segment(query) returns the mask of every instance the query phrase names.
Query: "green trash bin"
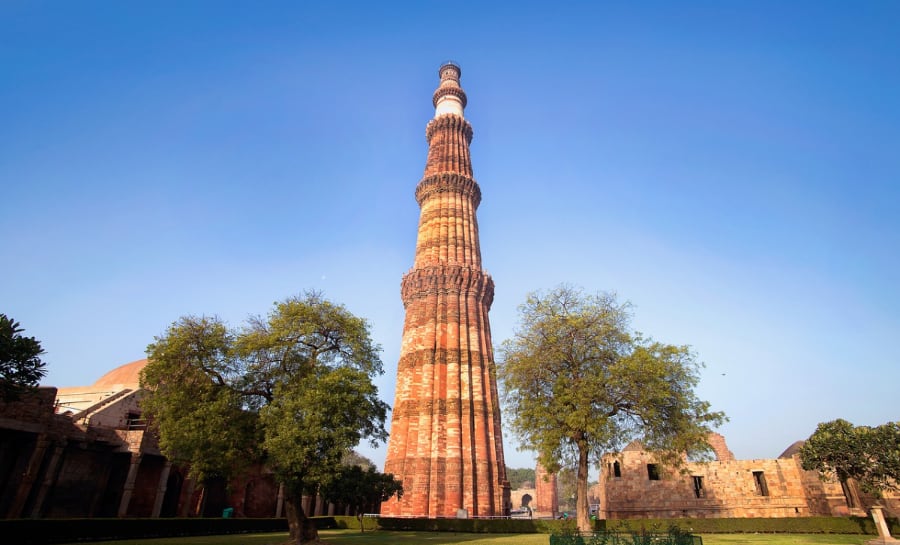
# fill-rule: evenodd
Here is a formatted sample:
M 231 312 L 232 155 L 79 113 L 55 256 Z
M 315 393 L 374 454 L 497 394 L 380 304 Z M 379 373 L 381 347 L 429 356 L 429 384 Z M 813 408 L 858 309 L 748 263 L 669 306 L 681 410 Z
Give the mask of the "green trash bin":
M 225 518 L 232 518 L 234 512 L 234 508 L 229 507 L 224 509 L 223 508 L 222 517 Z

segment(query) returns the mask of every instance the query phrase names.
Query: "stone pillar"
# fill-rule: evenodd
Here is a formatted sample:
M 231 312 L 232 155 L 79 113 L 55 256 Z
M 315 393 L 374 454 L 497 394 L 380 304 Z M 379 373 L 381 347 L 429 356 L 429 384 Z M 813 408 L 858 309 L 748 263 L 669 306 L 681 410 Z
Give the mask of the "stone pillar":
M 19 518 L 24 510 L 26 501 L 30 494 L 50 442 L 46 434 L 42 433 L 37 436 L 36 441 L 24 473 L 17 489 L 15 497 L 7 514 L 7 518 Z
M 127 515 L 142 457 L 141 453 L 132 453 L 131 458 L 131 462 L 124 486 L 121 500 L 117 515 L 119 517 L 126 517 Z
M 871 514 L 878 532 L 879 537 L 866 543 L 873 545 L 879 544 L 900 543 L 900 540 L 895 539 L 891 535 L 883 514 L 883 507 L 877 505 L 871 507 Z
M 324 513 L 324 499 L 319 494 L 315 495 L 314 510 L 314 516 L 322 516 Z
M 192 500 L 196 485 L 196 479 L 189 477 L 187 477 L 184 482 L 180 496 L 180 501 L 178 511 L 178 516 L 182 517 L 192 516 L 196 514 L 191 512 Z
M 50 460 L 40 489 L 31 512 L 31 518 L 40 518 L 42 508 L 48 492 L 55 482 L 57 477 L 57 468 L 65 450 L 66 444 L 64 439 L 63 442 L 59 443 L 55 446 Z
M 152 518 L 158 518 L 160 515 L 165 496 L 167 489 L 168 478 L 169 476 L 172 464 L 170 461 L 166 460 L 166 461 L 160 475 L 152 512 L 151 515 Z
M 283 514 L 285 487 L 283 483 L 281 483 L 278 488 L 276 500 L 276 507 L 275 518 L 282 518 Z
M 538 514 L 538 516 L 550 516 L 556 518 L 559 508 L 557 482 L 557 478 L 555 474 L 547 472 L 541 464 L 537 464 L 535 471 L 535 488 L 534 509 Z

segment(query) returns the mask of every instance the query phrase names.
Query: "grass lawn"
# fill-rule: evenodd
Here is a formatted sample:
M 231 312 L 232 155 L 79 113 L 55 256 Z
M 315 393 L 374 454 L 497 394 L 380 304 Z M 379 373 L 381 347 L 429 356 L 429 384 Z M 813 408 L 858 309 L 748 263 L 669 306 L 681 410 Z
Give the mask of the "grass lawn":
M 702 534 L 704 545 L 829 545 L 861 545 L 877 536 L 864 535 L 829 534 Z
M 324 543 L 336 545 L 360 545 L 427 544 L 438 545 L 462 543 L 469 545 L 547 545 L 550 537 L 545 534 L 478 534 L 431 532 L 398 532 L 378 531 L 361 533 L 357 530 L 321 530 L 320 535 Z M 876 536 L 831 534 L 826 535 L 788 534 L 703 534 L 703 545 L 862 545 Z M 266 533 L 262 534 L 247 534 L 116 541 L 104 541 L 102 545 L 282 545 L 289 539 L 286 533 Z

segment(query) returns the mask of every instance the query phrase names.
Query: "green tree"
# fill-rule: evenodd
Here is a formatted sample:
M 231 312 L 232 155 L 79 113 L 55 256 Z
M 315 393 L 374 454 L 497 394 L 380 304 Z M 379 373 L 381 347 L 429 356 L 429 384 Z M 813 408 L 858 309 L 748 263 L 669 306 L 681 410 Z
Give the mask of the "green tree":
M 358 465 L 343 465 L 337 470 L 333 479 L 320 490 L 326 500 L 350 507 L 352 511 L 356 512 L 360 525 L 360 530 L 364 531 L 362 514 L 374 512 L 380 504 L 395 495 L 402 497 L 402 482 L 396 479 L 392 475 L 378 472 L 373 466 L 365 467 Z
M 535 468 L 511 468 L 507 467 L 506 470 L 511 490 L 516 490 L 522 487 L 522 484 L 528 482 L 535 484 Z
M 149 363 L 142 372 L 141 381 L 147 393 L 141 404 L 159 435 L 161 451 L 170 459 L 187 463 L 193 476 L 199 480 L 230 476 L 248 463 L 265 463 L 285 487 L 285 504 L 292 540 L 299 543 L 318 540 L 317 531 L 301 507 L 301 495 L 317 492 L 335 478 L 343 455 L 365 437 L 374 445 L 387 439 L 384 423 L 388 407 L 378 397 L 372 377 L 383 372 L 378 347 L 372 342 L 366 321 L 351 314 L 345 307 L 331 303 L 316 291 L 275 304 L 267 318 L 253 317 L 239 330 L 231 330 L 217 318 L 183 316 L 147 348 Z
M 557 480 L 557 494 L 560 511 L 567 513 L 576 509 L 577 499 L 577 478 L 576 471 L 570 467 L 561 467 L 556 474 Z
M 44 352 L 39 341 L 32 337 L 25 337 L 19 323 L 4 314 L 0 314 L 0 401 L 12 401 L 20 398 L 23 393 L 36 387 L 41 379 L 46 373 L 45 364 L 40 357 Z
M 885 490 L 900 491 L 900 423 L 890 422 L 877 427 L 855 426 L 842 418 L 819 424 L 814 432 L 804 443 L 799 452 L 803 469 L 818 471 L 823 479 L 836 478 L 841 484 L 850 506 L 858 506 L 859 502 L 850 483 L 854 481 L 865 491 L 879 496 Z
M 630 305 L 618 303 L 614 295 L 604 293 L 589 295 L 576 288 L 561 286 L 546 293 L 532 293 L 519 308 L 520 322 L 512 338 L 503 343 L 500 352 L 499 374 L 504 386 L 504 399 L 513 429 L 527 447 L 537 452 L 539 462 L 551 472 L 558 472 L 562 466 L 576 469 L 576 505 L 579 529 L 590 529 L 587 494 L 589 464 L 598 462 L 604 452 L 616 451 L 636 438 L 662 462 L 672 467 L 680 467 L 684 454 L 700 455 L 711 451 L 706 439 L 711 429 L 726 420 L 723 413 L 710 411 L 709 404 L 696 398 L 693 390 L 698 381 L 699 363 L 688 347 L 667 345 L 644 338 L 630 328 Z

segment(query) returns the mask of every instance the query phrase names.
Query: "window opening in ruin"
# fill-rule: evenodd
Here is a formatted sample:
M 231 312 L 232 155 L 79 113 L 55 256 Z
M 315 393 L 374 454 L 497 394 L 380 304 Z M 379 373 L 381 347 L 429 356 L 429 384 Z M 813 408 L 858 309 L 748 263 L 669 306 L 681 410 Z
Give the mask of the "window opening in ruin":
M 660 476 L 659 469 L 657 464 L 647 464 L 648 476 L 649 480 L 660 480 Z
M 619 462 L 615 461 L 613 464 L 613 476 L 618 478 L 621 477 L 621 467 Z
M 126 419 L 126 430 L 142 430 L 146 429 L 147 425 L 146 420 L 141 418 L 141 414 L 138 412 L 128 412 Z
M 755 482 L 757 493 L 762 496 L 769 496 L 769 493 L 765 477 L 764 472 L 760 471 L 753 471 L 753 477 Z
M 705 497 L 705 493 L 703 485 L 703 476 L 692 476 L 693 485 L 694 493 L 696 498 L 701 498 Z

